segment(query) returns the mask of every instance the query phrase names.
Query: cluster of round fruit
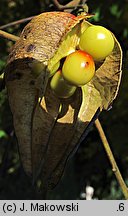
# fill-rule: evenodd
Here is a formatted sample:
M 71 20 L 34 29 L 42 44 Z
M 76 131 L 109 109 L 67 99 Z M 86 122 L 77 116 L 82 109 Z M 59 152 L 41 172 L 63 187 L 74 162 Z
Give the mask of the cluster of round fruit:
M 79 45 L 79 50 L 77 50 L 68 55 L 65 59 L 61 69 L 59 69 L 58 70 L 53 76 L 50 83 L 51 88 L 58 97 L 63 98 L 67 98 L 73 95 L 77 87 L 83 86 L 84 85 L 88 83 L 93 77 L 95 73 L 95 61 L 100 61 L 105 59 L 112 51 L 114 47 L 114 39 L 111 32 L 105 28 L 101 26 L 97 26 L 93 25 L 87 28 L 83 33 L 80 38 Z M 58 68 L 59 68 L 59 64 L 58 63 Z

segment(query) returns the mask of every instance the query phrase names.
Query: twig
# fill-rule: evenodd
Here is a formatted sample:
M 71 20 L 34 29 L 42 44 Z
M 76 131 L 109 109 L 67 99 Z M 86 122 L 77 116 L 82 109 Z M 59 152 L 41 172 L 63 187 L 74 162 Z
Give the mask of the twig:
M 78 6 L 81 0 L 73 0 L 67 4 L 66 5 L 62 5 L 57 1 L 59 0 L 52 0 L 52 1 L 57 8 L 59 10 L 72 9 L 77 6 Z
M 117 181 L 118 181 L 124 195 L 127 200 L 128 200 L 128 189 L 123 179 L 119 169 L 117 165 L 112 152 L 107 139 L 102 127 L 100 122 L 98 119 L 95 121 L 95 125 L 98 131 L 103 144 L 106 152 L 108 156 L 110 162 L 112 166 L 112 170 L 114 173 L 117 179 Z
M 0 26 L 0 29 L 5 29 L 5 28 L 13 26 L 19 24 L 29 21 L 36 16 L 32 16 L 30 17 L 25 18 L 15 21 L 14 21 L 10 23 Z
M 6 32 L 2 30 L 0 30 L 0 36 L 9 40 L 16 41 L 20 38 L 19 37 L 12 34 Z

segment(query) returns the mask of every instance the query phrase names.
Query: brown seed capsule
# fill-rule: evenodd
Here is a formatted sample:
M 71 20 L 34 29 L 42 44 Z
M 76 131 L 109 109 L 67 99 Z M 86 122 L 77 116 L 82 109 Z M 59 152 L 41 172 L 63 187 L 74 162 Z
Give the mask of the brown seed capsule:
M 67 160 L 78 144 L 83 133 L 86 135 L 90 124 L 96 118 L 93 118 L 97 110 L 107 109 L 117 95 L 121 74 L 122 54 L 121 47 L 114 36 L 115 44 L 113 52 L 105 60 L 98 65 L 96 65 L 97 70 L 93 79 L 89 84 L 77 89 L 75 94 L 70 98 L 61 100 L 53 94 L 49 84 L 49 73 L 59 61 L 78 47 L 79 39 L 82 29 L 82 22 L 85 22 L 86 16 L 82 16 L 76 17 L 70 14 L 62 12 L 48 12 L 35 17 L 30 23 L 28 23 L 21 34 L 20 38 L 14 46 L 13 50 L 10 54 L 5 72 L 5 80 L 7 88 L 10 106 L 13 116 L 14 127 L 18 142 L 21 159 L 25 170 L 27 174 L 32 175 L 35 181 L 40 173 L 43 180 L 43 186 L 53 188 L 58 182 L 63 172 Z M 41 70 L 39 69 L 39 74 L 35 77 L 32 66 L 33 62 L 41 64 Z M 87 23 L 87 26 L 92 24 Z

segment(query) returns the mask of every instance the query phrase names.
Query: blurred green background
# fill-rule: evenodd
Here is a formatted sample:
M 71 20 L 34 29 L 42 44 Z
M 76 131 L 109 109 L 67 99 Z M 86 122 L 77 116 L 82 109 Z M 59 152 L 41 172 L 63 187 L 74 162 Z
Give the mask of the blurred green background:
M 128 63 L 127 61 L 128 57 L 128 0 L 104 0 L 88 0 L 87 3 L 89 7 L 89 13 L 95 13 L 95 17 L 90 20 L 93 23 L 102 25 L 110 29 L 115 34 L 123 49 L 123 75 L 119 93 L 117 98 L 113 105 L 113 109 L 107 112 L 104 111 L 100 116 L 100 120 L 104 129 L 118 165 L 125 180 L 128 184 L 128 77 L 127 73 Z M 81 144 L 77 152 L 69 162 L 67 166 L 61 181 L 57 187 L 47 195 L 47 199 L 83 199 L 82 195 L 85 191 L 86 186 L 89 185 L 94 188 L 94 194 L 93 198 L 98 199 L 124 199 L 124 197 L 112 171 L 107 157 L 97 131 L 93 125 L 86 139 Z M 6 89 L 0 93 L 0 199 L 37 199 L 41 198 L 33 187 L 30 179 L 25 174 L 19 160 L 18 149 L 13 126 L 12 117 L 9 106 L 6 91 Z M 50 0 L 24 0 L 0 0 L 0 26 L 16 20 L 38 14 L 45 11 L 51 11 L 56 9 Z M 0 38 L 0 73 L 2 73 L 6 64 L 7 57 L 11 49 L 13 42 Z M 6 28 L 5 30 L 13 34 L 18 35 L 26 24 L 22 24 Z M 68 3 L 68 0 L 60 0 L 59 2 L 63 4 Z

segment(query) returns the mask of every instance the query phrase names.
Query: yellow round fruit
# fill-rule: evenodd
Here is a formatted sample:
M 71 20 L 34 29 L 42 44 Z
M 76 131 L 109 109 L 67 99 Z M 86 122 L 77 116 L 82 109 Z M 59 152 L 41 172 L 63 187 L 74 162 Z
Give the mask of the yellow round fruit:
M 91 55 L 94 59 L 94 60 L 99 61 L 104 59 L 109 55 L 110 55 L 114 47 L 114 39 L 112 33 L 107 29 L 101 26 L 91 25 L 93 26 L 88 27 L 81 36 L 80 38 L 79 47 L 82 51 L 83 50 Z

